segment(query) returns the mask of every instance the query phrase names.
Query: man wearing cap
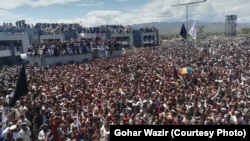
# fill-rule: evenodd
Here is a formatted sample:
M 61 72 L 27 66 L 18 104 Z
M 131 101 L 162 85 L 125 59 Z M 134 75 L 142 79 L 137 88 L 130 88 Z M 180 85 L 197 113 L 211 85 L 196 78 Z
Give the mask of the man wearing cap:
M 48 125 L 46 124 L 42 124 L 44 125 L 41 125 L 40 129 L 41 129 L 38 135 L 38 140 L 41 141 L 45 141 L 47 135 L 50 133 L 48 129 Z
M 31 141 L 30 136 L 31 136 L 31 132 L 29 128 L 28 126 L 27 128 L 27 123 L 25 122 L 24 121 L 21 125 L 21 129 L 18 134 L 19 134 L 19 138 L 20 138 L 24 141 Z
M 13 134 L 14 138 L 18 138 L 17 126 L 14 124 L 9 125 L 7 128 L 4 129 L 1 135 L 3 139 L 5 139 L 7 135 L 7 134 L 10 130 Z
M 18 130 L 16 125 L 11 125 L 13 126 L 10 126 L 9 130 L 12 132 L 13 136 L 14 139 L 18 139 Z
M 31 122 L 26 118 L 25 117 L 22 113 L 20 116 L 20 118 L 17 122 L 17 125 L 20 130 L 21 128 L 21 124 L 24 123 L 25 123 L 29 126 L 31 126 Z

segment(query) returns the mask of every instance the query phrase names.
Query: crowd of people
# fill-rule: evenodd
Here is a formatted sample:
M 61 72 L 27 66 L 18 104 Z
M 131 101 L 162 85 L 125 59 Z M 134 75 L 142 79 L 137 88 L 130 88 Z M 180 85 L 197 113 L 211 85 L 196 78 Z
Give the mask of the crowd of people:
M 250 125 L 250 61 L 250 44 L 243 39 L 236 40 L 232 39 L 218 40 L 210 40 L 195 44 L 190 43 L 189 47 L 186 51 L 185 44 L 181 41 L 169 42 L 165 45 L 150 47 L 137 48 L 125 50 L 122 56 L 116 58 L 104 59 L 99 59 L 89 62 L 49 67 L 39 67 L 26 65 L 26 70 L 29 92 L 18 100 L 15 106 L 10 108 L 5 106 L 6 101 L 9 101 L 14 92 L 16 82 L 21 66 L 2 67 L 0 74 L 2 108 L 3 115 L 2 120 L 3 138 L 21 138 L 25 141 L 36 140 L 42 141 L 46 140 L 57 141 L 75 140 L 94 141 L 109 141 L 109 125 Z M 179 74 L 178 70 L 184 67 L 191 67 L 194 71 L 188 74 Z
M 37 32 L 42 35 L 51 34 L 60 34 L 68 32 L 81 33 L 104 33 L 108 32 L 115 33 L 129 33 L 133 32 L 133 27 L 129 25 L 128 26 L 116 25 L 102 25 L 94 27 L 85 27 L 80 24 L 82 23 L 43 23 L 29 24 L 24 21 L 26 20 L 19 20 L 21 21 L 16 21 L 15 24 L 11 23 L 4 22 L 1 26 L 0 24 L 0 33 L 6 33 L 11 34 L 20 33 L 24 33 L 28 31 L 26 30 L 33 30 L 36 32 Z M 153 28 L 147 27 L 143 28 L 138 29 L 143 32 L 151 32 L 155 30 L 157 28 L 151 27 Z
M 5 22 L 1 25 L 0 26 L 0 31 L 1 35 L 3 33 L 13 34 L 20 33 L 24 33 L 25 31 L 25 29 L 30 28 L 32 27 L 30 25 L 25 23 L 25 20 L 18 20 L 20 21 L 16 21 L 15 24 L 11 23 Z
M 156 27 L 147 27 L 145 28 L 140 28 L 139 30 L 142 32 L 146 33 L 150 32 L 154 32 L 158 30 Z
M 56 42 L 52 41 L 52 42 L 41 43 L 37 43 L 31 44 L 27 51 L 27 55 L 30 56 L 47 56 L 45 57 L 56 56 L 71 55 L 82 54 L 91 53 L 96 51 L 98 52 L 102 52 L 106 51 L 111 52 L 115 50 L 119 50 L 121 49 L 119 44 L 113 39 L 107 40 L 99 40 L 87 39 L 79 40 L 75 40 L 60 42 Z
M 130 26 L 125 26 L 127 27 L 120 25 L 103 25 L 95 27 L 84 27 L 82 26 L 78 23 L 68 23 L 70 24 L 62 23 L 37 23 L 34 27 L 35 29 L 39 29 L 43 34 L 60 33 L 64 33 L 68 31 L 72 31 L 78 33 L 105 33 L 109 31 L 113 33 L 115 32 L 122 33 L 120 32 L 127 33 L 132 32 L 133 28 Z

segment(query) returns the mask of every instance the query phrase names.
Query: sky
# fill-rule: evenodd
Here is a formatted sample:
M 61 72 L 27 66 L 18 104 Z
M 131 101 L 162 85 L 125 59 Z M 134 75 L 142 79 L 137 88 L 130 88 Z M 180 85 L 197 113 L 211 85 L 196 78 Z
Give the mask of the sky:
M 110 24 L 129 25 L 153 22 L 185 22 L 186 18 L 186 6 L 172 6 L 174 5 L 197 1 L 203 1 L 201 0 L 0 0 L 0 25 L 4 22 L 9 22 L 14 23 L 19 20 L 25 20 L 27 24 L 44 23 L 78 23 L 86 27 L 96 26 Z M 225 22 L 225 16 L 233 14 L 238 16 L 237 21 L 242 23 L 246 23 L 250 22 L 249 8 L 250 4 L 250 0 L 208 0 L 204 2 L 188 5 L 188 20 L 215 22 Z

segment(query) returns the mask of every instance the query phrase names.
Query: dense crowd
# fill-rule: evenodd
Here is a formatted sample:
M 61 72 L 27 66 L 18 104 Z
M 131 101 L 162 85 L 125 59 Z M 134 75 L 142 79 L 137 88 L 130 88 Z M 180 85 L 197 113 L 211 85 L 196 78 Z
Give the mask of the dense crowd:
M 134 29 L 130 26 L 125 26 L 127 27 L 120 25 L 103 25 L 95 27 L 84 27 L 82 26 L 78 23 L 68 23 L 70 24 L 62 23 L 37 23 L 34 27 L 35 29 L 39 29 L 43 34 L 54 33 L 64 33 L 70 31 L 72 31 L 78 33 L 105 33 L 109 31 L 112 33 L 116 32 L 119 33 L 127 33 L 132 32 L 132 29 Z
M 145 28 L 140 28 L 140 31 L 145 33 L 146 31 L 146 33 L 150 32 L 154 32 L 157 31 L 157 28 L 153 27 L 149 28 L 151 27 L 147 27 Z
M 47 56 L 45 57 L 56 56 L 71 55 L 82 54 L 91 53 L 96 51 L 98 52 L 102 52 L 107 51 L 111 53 L 115 50 L 119 50 L 121 49 L 119 44 L 114 40 L 113 39 L 107 40 L 97 40 L 89 39 L 86 39 L 77 41 L 73 40 L 71 41 L 57 42 L 37 43 L 31 44 L 27 51 L 27 55 L 30 56 Z
M 185 125 L 250 125 L 250 61 L 250 48 L 249 43 L 244 39 L 232 40 L 214 39 L 195 44 L 190 42 L 189 48 L 186 50 L 182 41 L 169 42 L 165 45 L 148 48 L 146 47 L 126 50 L 121 57 L 106 59 L 99 59 L 90 62 L 50 67 L 38 67 L 27 65 L 26 68 L 27 78 L 29 85 L 29 92 L 18 101 L 14 107 L 10 108 L 2 106 L 3 112 L 2 124 L 3 132 L 3 138 L 21 138 L 25 137 L 24 141 L 34 140 L 36 139 L 40 141 L 48 140 L 59 141 L 74 140 L 95 141 L 109 141 L 109 125 Z M 3 103 L 9 100 L 15 89 L 15 83 L 17 79 L 20 66 L 14 66 L 1 68 L 1 99 Z M 194 72 L 189 74 L 179 74 L 177 71 L 183 67 L 190 67 L 194 69 Z
M 114 33 L 129 33 L 133 32 L 133 27 L 129 25 L 128 26 L 118 25 L 102 25 L 94 27 L 85 27 L 80 24 L 82 23 L 43 23 L 29 24 L 24 21 L 26 20 L 19 20 L 21 21 L 16 21 L 16 24 L 4 22 L 0 27 L 0 34 L 5 33 L 11 34 L 20 33 L 24 33 L 28 31 L 33 30 L 38 33 L 42 35 L 51 34 L 59 34 L 68 32 L 79 33 L 105 33 L 109 32 Z M 138 29 L 142 32 L 152 32 L 156 30 L 156 28 L 154 27 L 146 27 Z

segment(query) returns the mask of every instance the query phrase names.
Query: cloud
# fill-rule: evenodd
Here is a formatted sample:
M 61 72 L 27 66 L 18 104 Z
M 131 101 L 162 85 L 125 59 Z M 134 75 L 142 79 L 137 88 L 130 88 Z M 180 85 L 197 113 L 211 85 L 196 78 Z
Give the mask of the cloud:
M 181 0 L 175 0 L 177 1 L 169 0 L 152 0 L 152 1 L 143 5 L 139 7 L 133 7 L 124 12 L 118 10 L 110 11 L 112 10 L 96 11 L 92 11 L 86 14 L 82 17 L 75 19 L 70 20 L 73 21 L 82 21 L 81 24 L 88 26 L 92 26 L 106 24 L 118 24 L 129 25 L 141 23 L 152 22 L 158 22 L 165 21 L 169 22 L 180 21 L 186 21 L 186 10 L 185 6 L 178 6 L 176 7 L 171 5 L 182 3 L 184 2 Z M 222 0 L 218 1 L 212 0 L 203 3 L 199 3 L 191 5 L 189 5 L 188 12 L 188 18 L 194 20 L 215 22 L 218 21 L 225 21 L 225 15 L 230 14 L 236 14 L 241 16 L 238 21 L 241 21 L 247 19 L 248 15 L 247 13 L 248 9 L 247 3 L 250 3 L 246 0 L 232 1 Z M 186 2 L 193 2 L 193 0 L 186 0 Z M 70 21 L 69 19 L 64 21 Z
M 62 22 L 71 23 L 76 22 L 80 23 L 85 26 L 96 26 L 106 24 L 116 24 L 129 25 L 141 23 L 154 22 L 160 22 L 164 21 L 168 22 L 185 21 L 186 19 L 186 10 L 185 6 L 171 6 L 177 4 L 188 2 L 192 2 L 196 0 L 174 0 L 153 0 L 138 7 L 127 7 L 122 10 L 113 8 L 115 10 L 102 10 L 86 12 L 86 11 L 80 13 L 80 10 L 77 14 L 82 15 L 71 19 L 63 19 L 63 17 L 56 19 L 43 19 L 43 21 L 52 22 Z M 221 22 L 225 21 L 225 16 L 230 14 L 234 14 L 238 15 L 237 22 L 250 22 L 248 11 L 250 3 L 250 0 L 239 0 L 235 1 L 221 0 L 208 0 L 207 2 L 189 5 L 188 10 L 188 18 L 193 20 L 214 22 L 221 21 Z M 55 4 L 65 4 L 69 3 L 80 6 L 103 6 L 106 1 L 99 2 L 95 2 L 94 0 L 49 0 L 7 0 L 10 1 L 7 5 L 5 0 L 0 0 L 1 3 L 0 8 L 5 7 L 9 7 L 4 9 L 10 9 L 22 5 L 39 6 L 43 6 Z M 27 22 L 29 21 L 35 24 L 37 20 L 38 21 L 42 22 L 41 19 L 36 19 L 36 17 L 23 17 L 23 19 L 28 19 Z M 1 10 L 0 12 L 0 18 L 4 18 L 7 16 L 1 16 Z M 29 2 L 35 2 L 32 4 Z
M 15 21 L 21 17 L 20 15 L 17 15 L 10 12 L 6 10 L 1 10 L 0 8 L 0 18 L 1 20 L 0 21 L 1 23 L 9 21 Z M 5 18 L 2 18 L 3 17 Z
M 225 15 L 235 14 L 238 15 L 238 22 L 245 22 L 242 20 L 247 19 L 250 21 L 248 14 L 247 15 L 250 3 L 250 1 L 246 0 L 231 1 L 225 0 L 219 0 L 221 1 L 213 0 L 208 0 L 208 1 L 200 3 L 194 4 L 188 6 L 188 18 L 191 19 L 202 21 L 208 21 L 212 22 L 223 21 L 225 20 Z M 127 14 L 130 14 L 132 19 L 136 23 L 149 22 L 156 21 L 154 22 L 161 21 L 167 21 L 171 22 L 176 21 L 185 21 L 186 19 L 186 7 L 184 6 L 171 6 L 173 5 L 188 2 L 200 1 L 198 0 L 187 0 L 183 2 L 183 0 L 175 0 L 177 1 L 169 0 L 152 0 L 152 1 L 139 7 L 138 7 L 131 12 L 124 14 L 124 17 L 127 17 Z M 140 18 L 135 18 L 138 17 Z
M 0 0 L 1 5 L 0 3 L 0 9 L 14 9 L 23 5 L 25 5 L 33 1 L 31 0 L 8 0 L 8 2 L 5 1 L 7 0 Z
M 72 3 L 82 1 L 80 0 L 8 0 L 8 2 L 5 1 L 7 0 L 0 0 L 1 6 L 0 4 L 0 9 L 13 9 L 17 8 L 21 6 L 28 6 L 26 5 L 34 7 L 44 6 L 48 6 L 56 4 L 61 4 Z
M 32 0 L 33 2 L 26 5 L 29 5 L 33 7 L 48 6 L 56 4 L 62 4 L 73 3 L 81 1 L 82 0 Z
M 101 25 L 110 24 L 111 22 L 113 23 L 117 23 L 115 24 L 121 23 L 119 17 L 123 16 L 122 12 L 118 11 L 115 11 L 108 10 L 104 11 L 96 11 L 90 12 L 85 15 L 85 19 L 87 20 L 83 20 L 83 25 L 84 23 L 89 26 L 92 25 Z
M 105 4 L 102 2 L 86 2 L 84 3 L 79 3 L 74 5 L 76 6 L 83 7 L 87 6 L 88 7 L 93 7 L 91 6 L 97 7 L 101 7 Z

